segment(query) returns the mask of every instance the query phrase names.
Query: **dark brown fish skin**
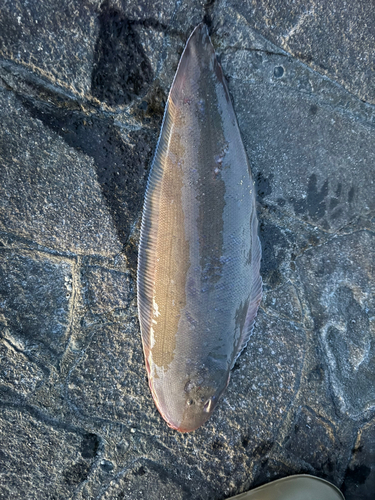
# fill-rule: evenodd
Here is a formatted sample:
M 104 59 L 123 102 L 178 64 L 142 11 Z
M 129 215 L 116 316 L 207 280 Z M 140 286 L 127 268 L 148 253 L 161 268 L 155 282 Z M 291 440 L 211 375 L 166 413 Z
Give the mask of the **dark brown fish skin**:
M 229 382 L 231 368 L 249 338 L 261 298 L 260 249 L 253 182 L 226 83 L 204 24 L 200 24 L 192 33 L 185 48 L 169 95 L 160 136 L 148 183 L 143 214 L 138 267 L 138 304 L 144 353 L 150 388 L 157 408 L 169 426 L 182 432 L 189 432 L 198 428 L 208 419 Z

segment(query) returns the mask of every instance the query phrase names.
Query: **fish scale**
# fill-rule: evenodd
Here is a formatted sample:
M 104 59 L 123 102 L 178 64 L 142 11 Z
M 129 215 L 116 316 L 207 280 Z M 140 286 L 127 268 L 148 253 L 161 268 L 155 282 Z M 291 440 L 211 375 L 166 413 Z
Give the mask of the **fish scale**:
M 229 382 L 230 373 L 235 361 L 249 339 L 262 294 L 262 283 L 259 271 L 261 254 L 252 177 L 226 83 L 209 37 L 207 27 L 202 23 L 195 28 L 184 49 L 168 98 L 159 139 L 146 190 L 140 238 L 138 273 L 138 307 L 144 353 L 150 388 L 157 408 L 169 426 L 182 432 L 193 431 L 205 423 L 212 413 Z

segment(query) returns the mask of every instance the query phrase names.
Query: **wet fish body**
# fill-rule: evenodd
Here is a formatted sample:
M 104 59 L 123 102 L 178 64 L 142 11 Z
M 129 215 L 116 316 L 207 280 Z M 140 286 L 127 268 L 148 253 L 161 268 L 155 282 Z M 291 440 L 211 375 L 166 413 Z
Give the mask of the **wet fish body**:
M 148 182 L 143 213 L 139 251 L 138 276 L 138 307 L 144 353 L 150 388 L 157 408 L 169 426 L 182 432 L 194 431 L 208 419 L 227 385 L 234 362 L 248 341 L 261 298 L 262 284 L 259 271 L 261 252 L 258 234 L 253 181 L 226 83 L 205 25 L 200 23 L 193 31 L 184 50 L 169 94 L 160 135 Z

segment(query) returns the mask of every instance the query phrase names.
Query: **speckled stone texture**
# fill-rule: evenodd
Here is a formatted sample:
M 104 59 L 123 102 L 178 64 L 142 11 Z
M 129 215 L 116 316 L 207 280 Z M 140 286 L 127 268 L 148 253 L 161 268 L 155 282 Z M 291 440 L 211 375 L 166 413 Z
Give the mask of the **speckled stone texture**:
M 70 1 L 2 0 L 0 11 L 0 499 L 184 499 L 221 500 L 277 478 L 304 472 L 327 479 L 341 488 L 348 500 L 373 500 L 375 492 L 375 307 L 374 300 L 375 117 L 374 58 L 375 12 L 374 3 L 315 0 L 127 1 L 74 0 Z M 136 305 L 136 272 L 139 225 L 146 180 L 161 124 L 165 102 L 183 47 L 193 27 L 205 18 L 227 80 L 256 183 L 263 256 L 264 296 L 251 340 L 235 366 L 228 389 L 212 418 L 200 429 L 186 436 L 168 428 L 155 408 L 146 379 Z

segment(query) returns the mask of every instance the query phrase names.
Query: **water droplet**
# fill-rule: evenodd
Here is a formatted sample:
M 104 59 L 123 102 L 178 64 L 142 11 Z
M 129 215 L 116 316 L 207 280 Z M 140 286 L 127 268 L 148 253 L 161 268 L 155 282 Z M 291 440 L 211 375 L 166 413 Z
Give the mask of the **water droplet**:
M 282 66 L 278 66 L 274 68 L 274 76 L 277 78 L 281 78 L 283 76 L 284 72 L 284 68 Z

